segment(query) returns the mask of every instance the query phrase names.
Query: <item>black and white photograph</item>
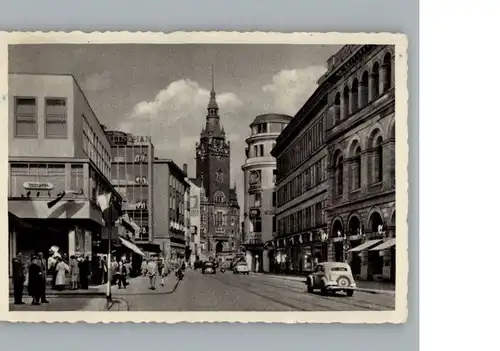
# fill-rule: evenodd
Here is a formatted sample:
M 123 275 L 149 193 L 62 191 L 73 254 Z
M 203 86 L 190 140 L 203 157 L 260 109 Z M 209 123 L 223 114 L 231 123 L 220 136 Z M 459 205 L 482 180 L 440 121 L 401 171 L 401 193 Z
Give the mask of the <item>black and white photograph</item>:
M 397 34 L 270 34 L 267 42 L 265 33 L 197 33 L 156 36 L 136 33 L 53 33 L 40 35 L 26 33 L 8 36 L 2 61 L 1 110 L 6 116 L 3 133 L 5 174 L 3 207 L 2 268 L 0 304 L 2 319 L 14 321 L 191 321 L 223 321 L 403 323 L 407 316 L 408 233 L 407 56 L 407 37 Z

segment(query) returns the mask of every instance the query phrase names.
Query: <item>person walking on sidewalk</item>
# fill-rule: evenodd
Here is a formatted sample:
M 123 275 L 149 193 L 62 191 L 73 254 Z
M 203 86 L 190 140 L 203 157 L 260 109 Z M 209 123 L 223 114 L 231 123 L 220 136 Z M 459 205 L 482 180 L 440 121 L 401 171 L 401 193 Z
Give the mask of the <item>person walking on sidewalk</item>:
M 42 273 L 43 282 L 42 287 L 41 303 L 49 303 L 49 302 L 46 298 L 46 292 L 47 272 L 47 264 L 45 260 L 42 252 L 38 252 L 38 257 L 41 263 Z
M 147 269 L 148 263 L 146 259 L 143 259 L 142 263 L 141 264 L 141 272 L 144 277 L 147 275 Z
M 150 259 L 148 263 L 147 269 L 149 278 L 149 289 L 154 290 L 156 289 L 156 277 L 158 270 L 158 268 L 155 260 L 154 259 Z
M 13 272 L 13 276 L 12 278 L 13 282 L 14 296 L 14 304 L 18 305 L 25 304 L 22 300 L 25 279 L 25 274 L 24 270 L 25 270 L 24 264 L 22 261 L 22 253 L 18 253 L 16 257 L 12 259 Z
M 60 291 L 63 290 L 66 284 L 66 272 L 69 271 L 69 268 L 60 256 L 57 258 L 58 262 L 56 266 L 56 276 L 55 283 L 56 289 Z
M 164 286 L 165 269 L 165 265 L 163 261 L 163 258 L 159 258 L 158 261 L 157 265 L 158 267 L 158 273 L 161 279 L 161 286 Z
M 123 288 L 126 289 L 126 285 L 127 285 L 126 281 L 127 273 L 127 269 L 123 261 L 120 261 L 117 270 L 117 280 L 118 288 L 121 289 L 123 284 Z

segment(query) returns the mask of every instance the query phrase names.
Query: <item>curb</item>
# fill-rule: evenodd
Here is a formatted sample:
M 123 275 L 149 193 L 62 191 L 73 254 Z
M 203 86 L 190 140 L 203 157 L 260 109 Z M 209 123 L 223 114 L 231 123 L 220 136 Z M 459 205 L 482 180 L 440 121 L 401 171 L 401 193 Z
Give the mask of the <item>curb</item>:
M 356 291 L 367 292 L 365 293 L 375 294 L 379 294 L 394 295 L 396 291 L 392 290 L 375 289 L 363 288 L 356 288 Z M 266 276 L 273 277 L 286 280 L 293 281 L 301 282 L 305 282 L 306 278 L 305 276 L 302 280 L 302 277 L 294 277 L 275 275 L 263 273 L 255 273 L 254 271 L 253 275 Z

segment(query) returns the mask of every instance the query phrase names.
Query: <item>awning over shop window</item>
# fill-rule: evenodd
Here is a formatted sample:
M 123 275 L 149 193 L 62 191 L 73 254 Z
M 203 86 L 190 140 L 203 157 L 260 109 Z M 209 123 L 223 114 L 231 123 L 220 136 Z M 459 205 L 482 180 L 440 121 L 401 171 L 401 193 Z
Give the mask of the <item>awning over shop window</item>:
M 394 247 L 396 243 L 396 239 L 394 238 L 392 238 L 384 242 L 375 247 L 370 249 L 370 251 L 379 251 L 391 248 L 393 245 Z
M 374 240 L 369 240 L 360 245 L 349 250 L 349 252 L 358 252 L 370 249 L 370 248 L 379 243 L 383 240 L 379 239 L 376 239 Z
M 120 240 L 122 244 L 123 245 L 130 249 L 132 251 L 142 256 L 146 256 L 147 255 L 134 244 L 127 240 L 121 237 L 119 237 Z

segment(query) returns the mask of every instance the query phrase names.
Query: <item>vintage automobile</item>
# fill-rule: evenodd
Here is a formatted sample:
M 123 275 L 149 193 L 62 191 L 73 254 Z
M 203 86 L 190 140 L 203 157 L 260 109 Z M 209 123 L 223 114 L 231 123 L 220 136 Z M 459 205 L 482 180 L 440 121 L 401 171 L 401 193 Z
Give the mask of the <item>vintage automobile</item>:
M 243 262 L 241 261 L 234 265 L 233 270 L 233 274 L 249 274 L 249 268 L 246 262 Z
M 316 289 L 320 289 L 323 295 L 329 292 L 343 291 L 349 296 L 353 296 L 354 291 L 356 288 L 356 284 L 352 274 L 351 268 L 348 263 L 338 262 L 322 262 L 317 265 L 314 272 L 309 275 L 306 280 L 307 290 L 310 294 Z
M 216 270 L 213 262 L 207 261 L 203 263 L 202 272 L 202 274 L 216 274 Z

